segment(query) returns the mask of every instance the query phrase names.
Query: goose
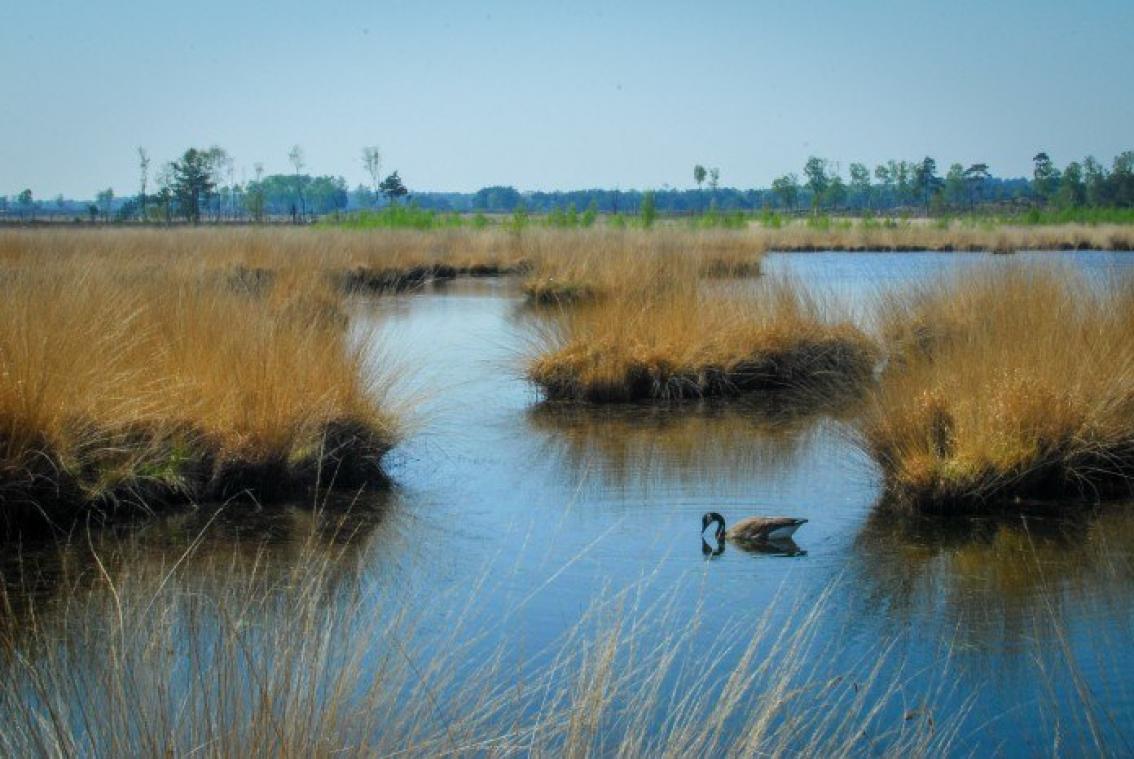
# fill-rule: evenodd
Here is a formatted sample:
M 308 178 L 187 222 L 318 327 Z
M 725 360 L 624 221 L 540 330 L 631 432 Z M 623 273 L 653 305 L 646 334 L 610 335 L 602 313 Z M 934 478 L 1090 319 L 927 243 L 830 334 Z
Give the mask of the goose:
M 714 522 L 718 523 L 714 534 L 719 543 L 726 538 L 738 542 L 759 543 L 788 541 L 797 529 L 808 521 L 807 519 L 780 516 L 772 517 L 750 517 L 739 520 L 734 526 L 726 529 L 725 520 L 721 514 L 709 511 L 702 516 L 702 533 Z

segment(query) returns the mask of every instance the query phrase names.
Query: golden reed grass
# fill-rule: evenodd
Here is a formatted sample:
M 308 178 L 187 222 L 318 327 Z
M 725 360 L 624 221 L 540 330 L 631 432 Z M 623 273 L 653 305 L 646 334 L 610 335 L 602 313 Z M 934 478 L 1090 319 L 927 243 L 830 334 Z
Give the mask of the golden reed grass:
M 734 276 L 758 274 L 762 250 L 758 241 L 742 233 L 720 231 L 584 229 L 549 229 L 533 227 L 517 232 L 501 229 L 385 230 L 375 231 L 275 228 L 211 229 L 207 228 L 71 230 L 61 229 L 0 231 L 0 265 L 73 259 L 122 265 L 125 252 L 135 268 L 184 268 L 197 275 L 202 269 L 245 289 L 265 289 L 280 273 L 293 272 L 323 276 L 343 290 L 382 291 L 402 289 L 462 275 L 474 276 L 531 273 L 526 286 L 534 301 L 557 302 L 659 281 L 659 276 Z
M 727 625 L 717 637 L 701 634 L 699 616 L 682 617 L 669 592 L 653 600 L 641 584 L 600 596 L 576 623 L 547 645 L 525 647 L 511 628 L 504 643 L 493 643 L 520 610 L 508 607 L 500 618 L 485 621 L 463 594 L 470 586 L 401 598 L 366 585 L 363 560 L 311 541 L 282 567 L 263 551 L 196 555 L 209 540 L 196 540 L 182 556 L 115 557 L 93 542 L 86 571 L 64 568 L 59 597 L 30 610 L 18 632 L 0 628 L 0 753 L 16 756 L 452 756 L 627 756 L 806 755 L 939 756 L 958 744 L 969 708 L 946 657 L 932 674 L 913 685 L 895 646 L 880 645 L 859 658 L 840 651 L 841 637 L 824 634 L 830 590 L 808 608 L 773 606 L 753 620 Z M 424 631 L 416 621 L 444 609 L 444 624 Z M 820 676 L 813 674 L 815 660 L 841 662 Z
M 1091 225 L 1071 224 L 1032 226 L 998 225 L 969 226 L 955 221 L 943 227 L 934 223 L 905 222 L 894 225 L 832 222 L 826 229 L 796 222 L 778 228 L 764 227 L 750 228 L 748 232 L 767 251 L 812 251 L 831 250 L 854 251 L 971 251 L 1012 252 L 1022 250 L 1050 251 L 1087 249 L 1128 251 L 1134 249 L 1134 226 L 1110 224 Z
M 528 363 L 528 376 L 549 398 L 602 402 L 732 395 L 755 390 L 783 389 L 825 391 L 859 384 L 871 375 L 878 353 L 872 341 L 850 322 L 828 319 L 821 304 L 798 286 L 784 282 L 770 283 L 753 298 L 732 298 L 705 292 L 696 283 L 661 293 L 614 298 L 562 312 L 555 326 L 543 336 L 539 354 Z
M 281 271 L 315 272 L 349 288 L 388 289 L 419 283 L 432 276 L 447 277 L 463 273 L 472 275 L 506 273 L 527 266 L 518 236 L 502 231 L 441 230 L 428 232 L 390 230 L 363 232 L 327 229 L 263 228 L 180 228 L 172 229 L 137 229 L 0 231 L 0 264 L 77 258 L 87 262 L 120 265 L 127 259 L 135 267 L 185 268 L 197 275 L 202 269 L 220 276 L 260 279 L 263 285 Z
M 901 509 L 944 512 L 992 507 L 1013 499 L 1051 499 L 1069 496 L 1095 498 L 1110 494 L 1130 495 L 1134 461 L 1134 285 L 1129 279 L 1106 283 L 1090 282 L 1072 272 L 1046 267 L 1015 267 L 1005 271 L 964 275 L 905 294 L 893 295 L 884 303 L 882 322 L 890 348 L 890 361 L 863 428 L 863 442 L 880 464 L 892 502 Z
M 209 274 L 210 261 L 191 261 L 191 249 L 163 251 L 148 232 L 139 236 L 59 235 L 51 233 L 26 246 L 0 235 L 0 410 L 0 502 L 4 519 L 13 522 L 33 513 L 55 518 L 86 504 L 128 502 L 146 508 L 171 498 L 211 498 L 247 489 L 264 498 L 299 483 L 313 483 L 319 470 L 352 482 L 379 474 L 378 460 L 393 443 L 395 426 L 362 373 L 363 355 L 347 345 L 339 296 L 320 278 L 282 275 L 270 293 L 254 297 Z
M 702 277 L 758 276 L 763 252 L 762 244 L 750 234 L 730 231 L 692 231 L 671 227 L 649 230 L 536 230 L 524 232 L 523 245 L 533 269 L 523 286 L 530 301 L 547 304 L 564 304 L 610 296 L 625 297 L 632 294 L 683 286 Z

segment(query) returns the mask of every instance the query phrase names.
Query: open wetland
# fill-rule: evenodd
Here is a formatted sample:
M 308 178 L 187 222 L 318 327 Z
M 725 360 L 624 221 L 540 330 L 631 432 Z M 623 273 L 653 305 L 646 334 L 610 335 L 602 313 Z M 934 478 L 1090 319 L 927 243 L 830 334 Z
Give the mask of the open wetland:
M 276 334 L 327 369 L 272 354 L 256 365 L 287 374 L 324 400 L 309 406 L 298 393 L 277 396 L 307 437 L 279 439 L 276 415 L 197 414 L 221 451 L 251 450 L 254 461 L 302 461 L 317 485 L 280 483 L 269 506 L 222 487 L 183 488 L 193 507 L 103 526 L 90 515 L 59 533 L 9 540 L 0 556 L 0 755 L 172 755 L 749 756 L 760 755 L 1131 755 L 1134 742 L 1134 498 L 1113 487 L 1104 501 L 1067 488 L 1041 508 L 961 510 L 886 507 L 904 472 L 931 458 L 939 502 L 946 476 L 994 444 L 971 430 L 986 408 L 947 395 L 918 429 L 907 413 L 901 446 L 881 440 L 902 382 L 952 389 L 980 380 L 990 404 L 1002 374 L 1051 383 L 1077 366 L 1073 352 L 1053 353 L 1061 339 L 1081 342 L 1073 400 L 1092 407 L 1070 432 L 1051 432 L 1077 457 L 1075 429 L 1103 429 L 1109 462 L 1131 454 L 1128 407 L 1134 358 L 1114 357 L 1134 324 L 1102 308 L 1128 293 L 1134 253 L 1078 251 L 1058 253 L 767 252 L 747 277 L 690 276 L 675 312 L 662 319 L 659 295 L 594 298 L 547 296 L 551 308 L 532 307 L 530 276 L 432 278 L 411 289 L 377 295 L 361 287 L 333 296 L 297 288 L 295 303 L 269 294 L 215 294 L 198 340 L 219 340 L 222 318 L 259 322 L 246 301 L 267 303 Z M 652 350 L 710 357 L 660 393 L 549 392 L 528 379 L 531 362 L 543 351 L 599 329 L 604 307 L 636 338 L 653 326 Z M 129 412 L 164 429 L 185 430 L 193 418 L 179 414 L 195 386 L 219 403 L 261 381 L 247 365 L 226 385 L 219 367 L 196 368 L 174 348 L 159 354 L 181 380 Z M 802 383 L 717 380 L 735 393 L 680 392 L 735 354 L 730 338 L 688 348 L 681 340 L 713 340 L 758 309 L 771 327 L 734 339 Z M 382 483 L 355 477 L 328 491 L 338 459 L 321 454 L 327 426 L 346 415 L 380 431 Z M 1047 344 L 1015 357 L 1003 349 L 1029 332 L 1004 328 L 1011 301 L 996 302 L 997 286 L 1026 268 L 1055 294 L 1018 300 L 1034 310 L 1063 300 L 1079 309 L 1036 320 Z M 932 335 L 941 352 L 910 359 L 891 342 L 935 305 L 910 293 L 993 282 Z M 767 336 L 784 313 L 760 301 L 779 287 L 796 287 L 790 329 L 849 344 L 789 372 Z M 720 512 L 730 525 L 744 517 L 784 515 L 808 520 L 788 541 L 748 545 L 700 534 L 705 513 Z M 142 290 L 129 301 L 138 321 L 154 334 L 195 311 L 161 312 Z M 90 420 L 122 413 L 85 375 L 60 392 L 87 392 Z M 978 343 L 986 371 L 944 377 L 944 357 Z M 159 386 L 142 360 L 121 355 L 109 368 Z M 1010 491 L 1016 480 L 958 486 L 971 501 Z M 1018 424 L 1038 451 L 1054 450 L 1029 417 Z M 360 243 L 343 237 L 331 255 L 342 269 Z M 531 258 L 503 248 L 492 259 L 508 270 Z M 64 414 L 50 422 L 63 446 L 73 437 Z M 241 259 L 249 270 L 279 254 L 259 251 Z M 229 347 L 234 368 L 240 365 L 255 342 Z M 1053 371 L 1033 366 L 1048 351 Z M 600 290 L 619 278 L 601 271 Z

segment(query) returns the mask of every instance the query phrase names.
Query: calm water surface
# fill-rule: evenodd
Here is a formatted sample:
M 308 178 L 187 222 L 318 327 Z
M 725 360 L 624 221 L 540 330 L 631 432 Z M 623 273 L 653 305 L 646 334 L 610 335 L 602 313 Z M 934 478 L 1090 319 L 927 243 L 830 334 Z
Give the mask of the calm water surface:
M 696 614 L 707 646 L 725 631 L 752 629 L 765 614 L 783 626 L 828 590 L 818 637 L 830 653 L 813 661 L 814 676 L 836 675 L 886 641 L 895 672 L 912 691 L 947 679 L 935 707 L 943 712 L 966 709 L 958 750 L 1021 756 L 1049 750 L 1057 733 L 1070 753 L 1080 753 L 1097 731 L 1109 747 L 1122 749 L 1134 723 L 1134 630 L 1134 519 L 1117 506 L 1070 521 L 1038 518 L 941 523 L 878 518 L 871 509 L 879 498 L 879 473 L 853 443 L 854 404 L 804 410 L 753 401 L 602 409 L 548 407 L 522 378 L 522 362 L 540 325 L 509 281 L 484 279 L 360 304 L 356 335 L 382 345 L 373 370 L 387 372 L 386 356 L 408 371 L 395 383 L 394 396 L 414 401 L 414 429 L 387 461 L 398 486 L 381 507 L 363 512 L 351 552 L 367 567 L 363 580 L 409 603 L 440 594 L 455 601 L 446 608 L 420 603 L 420 634 L 444 632 L 463 596 L 471 597 L 467 613 L 483 631 L 485 655 L 503 643 L 519 657 L 553 643 L 599 599 L 636 584 L 645 598 L 671 598 L 677 620 Z M 863 313 L 876 293 L 963 267 L 1003 267 L 1007 258 L 973 254 L 771 254 L 764 270 L 819 287 Z M 811 520 L 797 535 L 797 555 L 752 554 L 730 547 L 711 559 L 701 554 L 700 516 L 709 509 L 733 519 L 754 514 L 790 514 Z M 250 527 L 243 517 L 213 525 L 218 543 L 275 533 L 274 560 L 286 567 L 302 515 L 293 512 Z M 1134 262 L 1132 254 L 1060 253 L 1060 263 L 1106 278 Z M 1078 716 L 1083 691 L 1093 704 L 1091 717 Z M 1016 260 L 1054 254 L 1018 254 Z

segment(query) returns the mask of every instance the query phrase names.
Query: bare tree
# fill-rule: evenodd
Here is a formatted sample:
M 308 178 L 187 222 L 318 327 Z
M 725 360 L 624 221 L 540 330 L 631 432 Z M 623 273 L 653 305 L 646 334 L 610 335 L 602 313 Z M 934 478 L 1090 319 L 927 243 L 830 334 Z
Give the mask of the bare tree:
M 173 204 L 174 200 L 173 187 L 176 174 L 174 162 L 167 162 L 159 167 L 155 173 L 155 182 L 158 189 L 155 198 L 159 204 L 160 212 L 167 225 L 172 221 Z
M 255 222 L 262 222 L 264 218 L 265 208 L 265 195 L 262 183 L 264 168 L 262 163 L 256 162 L 253 167 L 255 176 L 253 183 L 249 185 L 247 194 L 245 198 L 245 204 Z
M 295 188 L 300 205 L 300 220 L 306 217 L 305 201 L 302 190 L 301 172 L 305 165 L 304 151 L 300 145 L 295 144 L 289 152 L 288 157 L 295 170 Z
M 378 187 L 380 182 L 382 163 L 382 158 L 378 146 L 367 146 L 362 149 L 363 164 L 371 179 L 371 191 L 376 202 L 378 195 Z
M 207 205 L 209 199 L 214 200 L 214 220 L 219 220 L 223 215 L 223 210 L 221 204 L 221 196 L 219 191 L 226 177 L 231 177 L 231 169 L 234 165 L 234 160 L 225 149 L 217 145 L 213 145 L 207 150 L 203 152 L 204 160 L 212 187 L 204 199 Z
M 237 188 L 235 180 L 235 164 L 234 160 L 230 159 L 227 165 L 227 178 L 228 182 L 227 191 L 229 218 L 235 220 L 237 215 L 237 207 L 236 200 Z
M 141 220 L 146 220 L 147 200 L 147 192 L 148 170 L 150 163 L 150 159 L 146 150 L 138 146 L 137 151 L 139 162 L 140 181 L 139 202 L 139 212 Z
M 704 207 L 703 199 L 701 195 L 701 189 L 706 177 L 707 172 L 704 166 L 698 164 L 693 167 L 693 177 L 698 189 L 698 205 L 700 206 L 700 210 L 703 211 Z
M 102 213 L 104 222 L 109 222 L 112 218 L 114 195 L 113 189 L 108 187 L 104 190 L 96 193 L 96 201 Z

